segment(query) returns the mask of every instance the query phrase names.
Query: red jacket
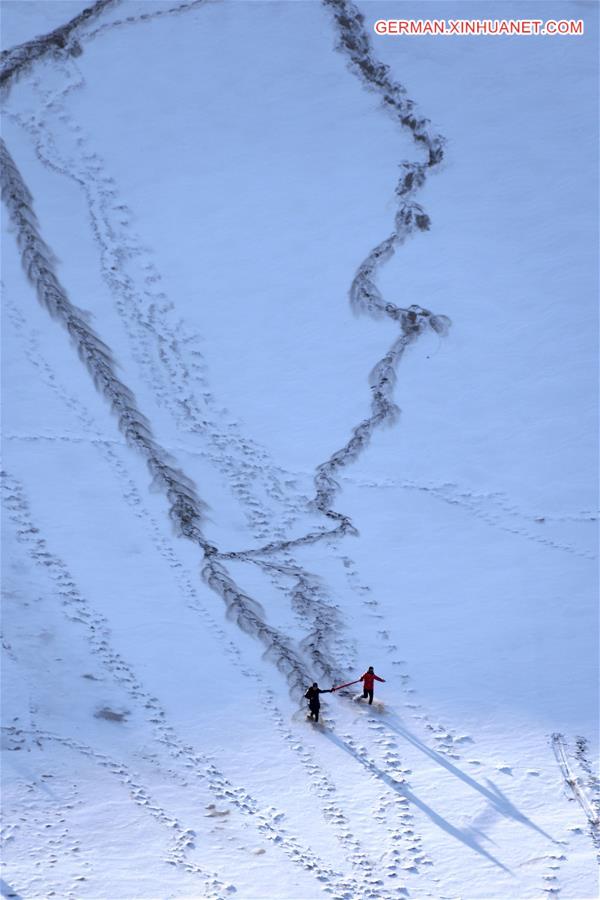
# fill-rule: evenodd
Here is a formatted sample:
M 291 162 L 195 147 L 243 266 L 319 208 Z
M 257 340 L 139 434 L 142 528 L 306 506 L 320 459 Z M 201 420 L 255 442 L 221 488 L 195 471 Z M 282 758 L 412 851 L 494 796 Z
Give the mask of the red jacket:
M 386 680 L 372 673 L 367 672 L 362 675 L 360 679 L 364 684 L 364 688 L 367 690 L 373 690 L 375 680 L 380 682 L 384 682 Z

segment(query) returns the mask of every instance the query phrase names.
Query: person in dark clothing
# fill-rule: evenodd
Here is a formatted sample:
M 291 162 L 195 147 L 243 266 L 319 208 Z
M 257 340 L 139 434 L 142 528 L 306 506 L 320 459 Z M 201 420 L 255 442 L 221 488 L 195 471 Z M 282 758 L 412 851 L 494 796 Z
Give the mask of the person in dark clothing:
M 361 676 L 360 680 L 363 684 L 363 699 L 369 698 L 369 705 L 373 704 L 374 686 L 374 681 L 385 682 L 385 679 L 381 678 L 374 673 L 374 669 L 371 665 L 366 673 Z
M 315 720 L 317 722 L 319 721 L 320 701 L 320 694 L 325 693 L 331 693 L 333 690 L 324 690 L 319 688 L 316 682 L 310 687 L 309 687 L 305 694 L 305 698 L 309 701 L 310 718 Z

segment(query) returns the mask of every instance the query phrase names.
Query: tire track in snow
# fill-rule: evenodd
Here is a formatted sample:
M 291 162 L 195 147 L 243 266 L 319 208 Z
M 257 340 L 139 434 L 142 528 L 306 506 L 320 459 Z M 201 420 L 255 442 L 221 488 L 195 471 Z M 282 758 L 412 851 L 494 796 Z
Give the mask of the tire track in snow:
M 344 812 L 332 799 L 336 789 L 330 777 L 325 774 L 322 766 L 317 764 L 312 754 L 283 724 L 283 719 L 261 677 L 244 665 L 236 646 L 228 642 L 225 634 L 199 604 L 191 576 L 184 572 L 172 549 L 160 534 L 158 527 L 150 515 L 143 508 L 143 503 L 135 485 L 111 446 L 99 433 L 94 431 L 93 421 L 84 406 L 68 393 L 60 383 L 44 359 L 35 336 L 31 336 L 25 348 L 25 355 L 39 371 L 42 378 L 59 396 L 76 415 L 83 428 L 90 433 L 90 440 L 108 462 L 122 486 L 123 496 L 138 516 L 147 518 L 156 550 L 175 568 L 181 591 L 188 597 L 188 605 L 202 615 L 204 621 L 224 646 L 224 651 L 235 659 L 245 675 L 256 679 L 268 699 L 266 704 L 278 730 L 291 747 L 298 755 L 309 776 L 310 782 L 318 796 L 328 801 L 322 810 L 323 819 L 335 828 L 340 842 L 348 854 L 348 859 L 357 873 L 356 877 L 369 877 L 369 882 L 360 887 L 360 896 L 376 888 L 379 892 L 378 880 L 373 864 L 369 860 L 351 831 Z M 21 313 L 9 302 L 8 306 L 10 318 L 23 341 L 24 321 Z
M 111 292 L 131 343 L 134 358 L 139 365 L 159 404 L 170 410 L 184 434 L 202 438 L 207 446 L 207 456 L 227 477 L 233 492 L 245 507 L 249 523 L 262 537 L 266 535 L 273 511 L 266 512 L 251 494 L 259 481 L 262 492 L 275 504 L 282 506 L 286 527 L 296 511 L 287 502 L 286 493 L 290 486 L 288 473 L 268 465 L 266 454 L 252 441 L 241 436 L 237 424 L 230 421 L 219 424 L 215 420 L 223 417 L 226 411 L 216 407 L 207 379 L 200 338 L 176 316 L 174 305 L 163 290 L 161 276 L 152 262 L 151 253 L 130 230 L 130 209 L 119 198 L 114 179 L 107 175 L 103 161 L 92 149 L 81 128 L 68 113 L 63 98 L 72 91 L 83 88 L 85 83 L 73 63 L 61 65 L 46 73 L 47 78 L 33 80 L 33 87 L 39 98 L 38 108 L 25 114 L 13 113 L 12 117 L 32 137 L 36 154 L 44 166 L 75 183 L 83 193 L 88 207 L 93 235 L 99 250 L 102 276 Z M 61 152 L 46 120 L 52 114 L 64 130 L 71 133 L 74 144 L 70 155 Z M 52 88 L 52 78 L 58 71 L 64 76 L 64 83 Z M 228 455 L 232 445 L 236 450 L 235 467 Z M 274 530 L 282 538 L 285 530 L 280 526 Z
M 597 819 L 600 823 L 600 778 L 595 773 L 591 762 L 589 758 L 589 742 L 584 736 L 576 736 L 576 742 L 575 757 L 581 770 L 591 796 L 591 804 Z
M 430 315 L 427 310 L 418 309 L 398 311 L 398 315 L 402 320 L 403 333 L 397 341 L 391 351 L 382 362 L 378 369 L 376 383 L 380 385 L 389 379 L 389 366 L 393 367 L 406 348 L 423 328 L 423 323 Z M 359 427 L 361 431 L 355 434 L 345 453 L 347 460 L 364 445 L 367 438 L 369 428 Z M 313 535 L 297 540 L 302 543 L 322 539 L 323 534 Z M 225 583 L 224 589 L 222 582 L 221 594 L 233 586 L 230 580 Z M 272 553 L 276 549 L 282 549 L 281 545 L 276 547 L 268 546 L 268 552 Z M 378 424 L 378 419 L 376 415 L 368 426 Z M 332 467 L 338 466 L 339 456 L 332 462 Z M 342 525 L 348 525 L 344 523 L 342 516 Z M 292 546 L 286 543 L 282 546 Z M 279 648 L 275 647 L 276 653 Z M 284 655 L 280 653 L 280 658 Z

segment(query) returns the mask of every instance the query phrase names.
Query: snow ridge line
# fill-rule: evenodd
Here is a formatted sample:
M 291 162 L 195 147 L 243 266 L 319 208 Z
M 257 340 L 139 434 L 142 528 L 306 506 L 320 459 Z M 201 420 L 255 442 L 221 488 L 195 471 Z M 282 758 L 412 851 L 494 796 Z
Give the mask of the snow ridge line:
M 228 615 L 243 630 L 259 639 L 267 648 L 267 655 L 285 675 L 292 690 L 299 694 L 309 682 L 309 673 L 304 663 L 281 634 L 264 621 L 262 607 L 241 590 L 216 558 L 217 548 L 207 542 L 200 528 L 205 508 L 191 480 L 181 470 L 173 468 L 169 455 L 154 439 L 149 422 L 137 408 L 133 394 L 117 376 L 111 351 L 91 329 L 83 312 L 71 303 L 55 272 L 55 259 L 40 235 L 31 196 L 4 142 L 0 138 L 0 163 L 2 167 L 2 195 L 16 229 L 24 268 L 43 306 L 66 328 L 74 342 L 80 357 L 93 379 L 96 387 L 110 404 L 128 444 L 139 451 L 145 459 L 155 483 L 166 495 L 170 504 L 169 515 L 179 534 L 199 545 L 205 556 L 202 575 L 207 584 L 220 595 L 225 603 Z
M 88 7 L 68 22 L 45 35 L 38 37 L 5 51 L 0 54 L 0 86 L 7 87 L 12 79 L 19 76 L 26 69 L 39 59 L 48 54 L 55 54 L 63 51 L 72 56 L 79 56 L 82 52 L 81 46 L 74 36 L 75 32 L 88 21 L 98 16 L 108 8 L 116 4 L 120 0 L 97 0 L 92 6 Z
M 417 117 L 414 112 L 415 103 L 406 96 L 406 89 L 390 77 L 389 67 L 375 60 L 364 26 L 364 17 L 350 0 L 322 0 L 331 9 L 338 31 L 338 50 L 349 57 L 349 67 L 359 78 L 365 87 L 380 94 L 387 109 L 403 126 L 411 131 L 415 140 L 428 152 L 426 163 L 406 162 L 401 163 L 402 175 L 395 189 L 398 205 L 393 232 L 375 247 L 360 265 L 350 288 L 350 301 L 355 313 L 367 313 L 378 318 L 387 316 L 400 325 L 401 333 L 387 353 L 374 367 L 370 375 L 371 401 L 371 415 L 354 428 L 350 440 L 316 469 L 315 479 L 316 494 L 313 503 L 324 515 L 339 522 L 339 530 L 345 534 L 355 531 L 348 517 L 331 509 L 333 500 L 340 488 L 334 476 L 335 472 L 353 462 L 367 446 L 375 429 L 386 422 L 392 424 L 400 413 L 393 397 L 397 366 L 407 347 L 429 328 L 442 335 L 447 333 L 450 321 L 447 317 L 434 314 L 418 305 L 412 305 L 407 309 L 398 307 L 384 299 L 373 279 L 380 265 L 389 260 L 412 233 L 429 229 L 430 219 L 423 209 L 413 198 L 414 193 L 423 186 L 428 171 L 442 162 L 444 139 L 439 135 L 432 133 L 429 120 Z
M 580 780 L 573 771 L 569 762 L 565 737 L 560 733 L 553 733 L 551 737 L 551 743 L 554 754 L 565 781 L 583 810 L 590 825 L 590 831 L 594 845 L 600 849 L 600 816 L 594 804 L 589 800 Z

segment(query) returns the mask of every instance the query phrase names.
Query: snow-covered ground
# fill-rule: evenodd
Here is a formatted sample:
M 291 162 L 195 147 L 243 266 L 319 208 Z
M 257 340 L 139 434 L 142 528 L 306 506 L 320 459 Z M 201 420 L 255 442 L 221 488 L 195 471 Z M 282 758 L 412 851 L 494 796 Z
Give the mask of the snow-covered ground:
M 248 2 L 104 1 L 58 39 L 36 41 L 85 11 L 84 2 L 6 0 L 2 5 L 4 64 L 3 351 L 3 897 L 123 900 L 159 898 L 501 900 L 596 898 L 599 834 L 597 559 L 597 4 L 582 2 Z M 391 38 L 372 33 L 377 18 L 524 18 L 584 18 L 586 34 L 578 37 Z M 358 678 L 370 664 L 383 677 L 372 709 L 354 702 L 356 687 L 324 697 L 320 724 L 306 720 L 303 691 L 315 679 L 325 688 Z

